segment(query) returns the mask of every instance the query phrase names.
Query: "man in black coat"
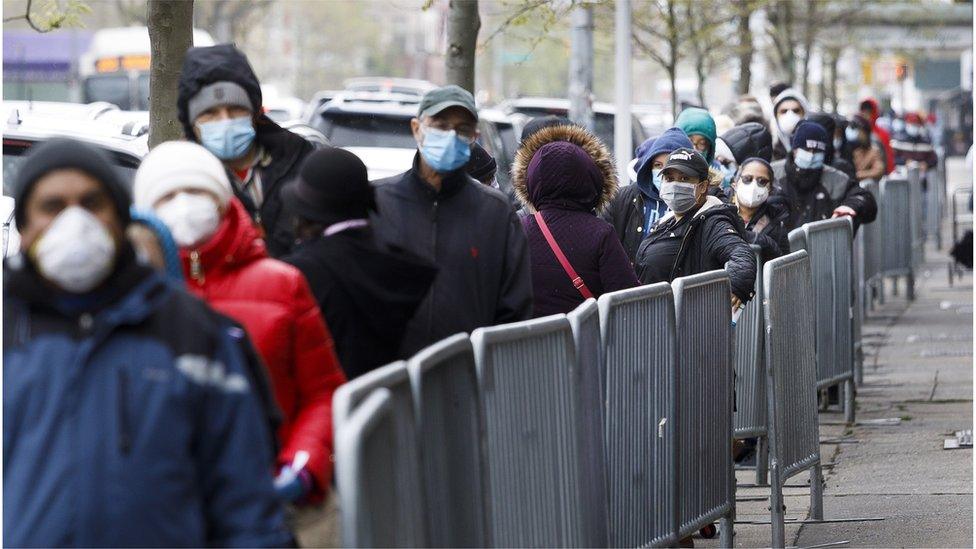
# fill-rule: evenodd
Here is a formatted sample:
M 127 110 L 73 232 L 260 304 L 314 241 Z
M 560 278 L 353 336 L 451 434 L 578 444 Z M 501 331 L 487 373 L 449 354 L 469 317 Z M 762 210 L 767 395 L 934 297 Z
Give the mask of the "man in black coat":
M 283 185 L 294 178 L 302 161 L 315 147 L 300 136 L 284 129 L 262 113 L 262 95 L 259 82 L 245 55 L 231 44 L 221 44 L 216 46 L 191 48 L 186 54 L 180 76 L 177 103 L 180 121 L 187 139 L 201 144 L 221 160 L 231 176 L 235 194 L 262 229 L 269 253 L 274 257 L 285 255 L 294 245 L 294 216 L 282 202 L 281 193 Z
M 807 114 L 807 120 L 814 122 L 824 128 L 828 136 L 825 158 L 825 164 L 841 171 L 853 179 L 857 179 L 853 163 L 844 158 L 841 151 L 834 147 L 834 138 L 837 133 L 837 123 L 835 118 L 832 114 L 815 112 Z
M 402 250 L 380 246 L 374 242 L 368 214 L 376 209 L 373 190 L 368 181 L 366 167 L 356 155 L 343 149 L 329 147 L 314 152 L 306 159 L 296 181 L 286 186 L 283 192 L 284 201 L 298 216 L 297 232 L 300 242 L 285 261 L 296 266 L 306 277 L 334 339 L 341 365 L 348 379 L 352 379 L 371 370 L 407 356 L 399 352 L 408 323 L 428 291 L 437 271 L 436 267 L 427 261 Z
M 457 86 L 446 86 L 429 91 L 420 101 L 418 116 L 410 121 L 419 151 L 410 170 L 402 174 L 374 182 L 378 212 L 371 216 L 373 229 L 380 242 L 405 249 L 436 264 L 439 271 L 429 292 L 408 326 L 401 350 L 408 355 L 457 332 L 469 332 L 477 328 L 528 319 L 532 313 L 532 288 L 526 235 L 506 195 L 471 178 L 463 168 L 470 159 L 470 147 L 477 137 L 477 110 L 472 94 Z
M 808 222 L 844 216 L 852 217 L 855 231 L 863 223 L 873 222 L 877 215 L 877 205 L 872 194 L 859 186 L 853 178 L 825 164 L 828 136 L 824 127 L 805 119 L 798 124 L 792 139 L 792 149 L 786 158 L 772 163 L 775 181 L 774 193 L 769 200 L 771 204 L 786 206 L 790 213 L 786 224 L 787 230 L 793 230 Z

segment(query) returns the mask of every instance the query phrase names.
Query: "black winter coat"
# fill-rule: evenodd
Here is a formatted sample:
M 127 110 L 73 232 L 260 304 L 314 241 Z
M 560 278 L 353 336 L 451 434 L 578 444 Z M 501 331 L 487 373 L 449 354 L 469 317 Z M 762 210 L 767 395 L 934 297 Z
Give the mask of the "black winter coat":
M 400 350 L 409 355 L 448 336 L 482 327 L 528 319 L 532 313 L 532 287 L 526 238 L 521 225 L 507 197 L 499 191 L 479 183 L 460 170 L 445 175 L 440 192 L 435 191 L 420 177 L 417 156 L 413 168 L 402 174 L 374 182 L 379 214 L 372 215 L 372 224 L 378 242 L 402 248 L 437 265 L 439 271 L 429 292 L 409 324 Z
M 611 201 L 602 217 L 606 221 L 612 225 L 625 251 L 630 262 L 634 264 L 638 249 L 645 236 L 644 229 L 644 209 L 647 201 L 651 200 L 652 206 L 661 212 L 668 211 L 663 201 L 659 200 L 648 199 L 635 183 L 621 188 Z
M 724 203 L 712 196 L 708 196 L 704 204 L 694 213 L 689 212 L 679 220 L 670 213 L 657 224 L 640 247 L 637 257 L 637 269 L 640 281 L 645 284 L 664 281 L 671 282 L 676 278 L 725 268 L 730 279 L 732 293 L 745 303 L 754 295 L 756 272 L 756 261 L 752 250 L 745 239 L 745 228 L 735 207 Z
M 401 250 L 383 249 L 374 242 L 372 232 L 367 229 L 353 229 L 299 244 L 284 260 L 296 266 L 306 277 L 335 342 L 342 369 L 350 380 L 378 367 L 405 357 L 399 351 L 408 323 L 429 290 L 438 269 L 427 261 Z
M 771 204 L 767 201 L 758 208 L 750 220 L 745 226 L 747 242 L 760 246 L 762 262 L 767 262 L 790 252 L 788 234 L 785 224 L 789 216 L 788 210 L 781 205 Z
M 789 213 L 785 223 L 788 232 L 806 223 L 831 218 L 834 210 L 840 206 L 847 206 L 854 210 L 856 214 L 853 227 L 856 232 L 860 224 L 873 222 L 877 215 L 877 204 L 872 194 L 858 185 L 857 181 L 829 166 L 824 166 L 819 181 L 807 190 L 796 183 L 800 180 L 790 158 L 773 162 L 775 186 L 769 201 L 772 205 L 786 209 Z

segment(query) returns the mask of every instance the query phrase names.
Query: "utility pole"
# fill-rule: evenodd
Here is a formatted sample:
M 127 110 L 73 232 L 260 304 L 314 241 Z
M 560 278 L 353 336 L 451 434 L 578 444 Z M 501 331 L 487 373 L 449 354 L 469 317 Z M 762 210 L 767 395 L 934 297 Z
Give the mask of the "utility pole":
M 568 96 L 570 104 L 569 113 L 569 119 L 593 132 L 594 126 L 592 103 L 593 73 L 593 21 L 592 6 L 584 2 L 574 7 L 571 17 L 571 52 Z
M 616 102 L 614 126 L 614 155 L 618 172 L 619 181 L 624 182 L 628 181 L 627 166 L 631 159 L 633 149 L 631 105 L 632 101 L 632 64 L 631 21 L 632 14 L 630 0 L 616 0 L 615 15 L 615 95 Z

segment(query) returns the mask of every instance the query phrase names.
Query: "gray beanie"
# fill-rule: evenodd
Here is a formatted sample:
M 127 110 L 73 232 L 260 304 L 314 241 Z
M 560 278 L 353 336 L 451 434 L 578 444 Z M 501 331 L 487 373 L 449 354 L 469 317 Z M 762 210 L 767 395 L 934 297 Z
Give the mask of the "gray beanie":
M 253 113 L 255 109 L 246 90 L 236 83 L 229 81 L 218 81 L 203 87 L 188 102 L 187 108 L 189 121 L 191 125 L 202 112 L 219 105 L 229 105 L 238 106 L 248 109 Z

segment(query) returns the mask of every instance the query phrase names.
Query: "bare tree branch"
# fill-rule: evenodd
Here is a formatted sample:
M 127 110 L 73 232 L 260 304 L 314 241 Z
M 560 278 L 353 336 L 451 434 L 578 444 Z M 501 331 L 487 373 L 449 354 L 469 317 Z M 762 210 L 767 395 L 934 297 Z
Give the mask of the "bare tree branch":
M 31 12 L 32 0 L 27 0 L 25 11 L 25 13 L 21 15 L 4 18 L 2 22 L 5 23 L 15 21 L 22 19 L 25 20 L 30 27 L 37 32 L 42 33 L 47 33 L 57 28 L 52 26 L 52 27 L 45 29 L 38 27 L 31 18 Z

